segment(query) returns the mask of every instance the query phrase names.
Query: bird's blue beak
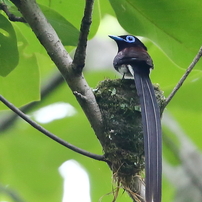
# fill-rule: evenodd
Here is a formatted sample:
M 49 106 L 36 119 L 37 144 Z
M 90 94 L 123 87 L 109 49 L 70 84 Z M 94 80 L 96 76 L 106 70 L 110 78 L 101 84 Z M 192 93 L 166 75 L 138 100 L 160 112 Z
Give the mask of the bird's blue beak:
M 116 41 L 123 41 L 124 39 L 120 37 L 111 35 L 108 35 L 109 37 Z

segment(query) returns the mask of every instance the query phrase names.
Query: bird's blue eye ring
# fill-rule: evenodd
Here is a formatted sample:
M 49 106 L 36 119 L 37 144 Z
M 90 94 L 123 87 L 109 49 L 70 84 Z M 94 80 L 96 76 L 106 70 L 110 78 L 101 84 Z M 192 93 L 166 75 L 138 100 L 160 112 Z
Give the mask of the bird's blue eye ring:
M 135 42 L 135 37 L 128 35 L 130 36 L 126 36 L 126 41 L 130 43 L 131 43 Z

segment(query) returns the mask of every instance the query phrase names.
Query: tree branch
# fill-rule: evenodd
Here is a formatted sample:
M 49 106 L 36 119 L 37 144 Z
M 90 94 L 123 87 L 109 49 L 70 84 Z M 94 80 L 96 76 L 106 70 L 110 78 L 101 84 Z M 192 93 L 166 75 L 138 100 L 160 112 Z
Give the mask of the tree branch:
M 78 75 L 72 67 L 72 60 L 62 44 L 55 31 L 52 27 L 47 21 L 47 20 L 34 0 L 24 1 L 26 0 L 11 0 L 17 7 L 22 14 L 25 19 L 30 26 L 37 37 L 46 50 L 50 57 L 56 65 L 67 83 L 73 92 L 77 92 L 87 98 L 86 100 L 81 99 L 78 97 L 76 97 L 78 101 L 85 113 L 94 130 L 96 135 L 97 135 L 98 139 L 102 139 L 103 130 L 102 117 L 101 113 L 96 101 L 93 93 L 82 74 Z M 86 6 L 90 4 L 87 4 L 92 0 L 86 0 Z
M 9 108 L 17 114 L 28 123 L 36 129 L 44 134 L 55 141 L 64 146 L 76 152 L 88 157 L 95 159 L 95 160 L 106 161 L 104 156 L 102 155 L 97 155 L 84 150 L 74 146 L 74 145 L 71 144 L 58 137 L 51 133 L 47 130 L 35 122 L 33 121 L 21 111 L 9 102 L 2 96 L 0 94 L 0 100 Z
M 13 200 L 11 201 L 20 202 L 26 202 L 21 198 L 23 197 L 19 196 L 19 194 L 15 191 L 9 188 L 7 187 L 9 186 L 3 186 L 1 183 L 0 185 L 0 191 L 1 195 L 2 193 L 6 195 L 7 196 Z
M 10 11 L 8 9 L 7 5 L 3 3 L 0 3 L 0 10 L 3 10 L 6 14 L 8 17 L 10 21 L 21 22 L 22 22 L 26 23 L 25 19 L 22 17 L 15 16 L 14 14 L 10 13 Z
M 177 92 L 184 82 L 195 66 L 201 57 L 202 55 L 202 46 L 201 46 L 198 53 L 197 54 L 190 65 L 187 69 L 185 73 L 181 78 L 177 85 L 175 86 L 173 90 L 167 98 L 165 104 L 164 108 L 165 107 L 166 107 L 171 100 Z
M 77 49 L 76 50 L 75 55 L 73 61 L 73 68 L 79 73 L 81 73 L 83 68 L 85 65 L 86 48 L 87 44 L 87 39 L 89 32 L 90 26 L 92 22 L 92 18 L 91 20 L 93 7 L 94 0 L 87 0 L 86 3 L 84 14 L 84 17 L 83 17 L 81 26 L 80 31 L 80 35 Z

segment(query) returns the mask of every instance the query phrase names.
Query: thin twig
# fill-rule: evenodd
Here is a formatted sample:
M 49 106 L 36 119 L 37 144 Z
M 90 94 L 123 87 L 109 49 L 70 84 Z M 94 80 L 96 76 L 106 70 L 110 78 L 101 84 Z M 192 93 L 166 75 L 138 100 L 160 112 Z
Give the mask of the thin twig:
M 0 94 L 0 100 L 9 108 L 17 114 L 28 123 L 33 127 L 47 136 L 60 144 L 74 151 L 83 155 L 91 158 L 97 160 L 102 161 L 106 161 L 104 156 L 102 155 L 100 155 L 94 154 L 79 148 L 71 144 L 56 136 L 41 126 L 35 122 L 33 121 L 21 111 L 8 101 L 2 96 Z
M 201 57 L 202 55 L 202 45 L 199 50 L 199 51 L 190 65 L 187 69 L 185 73 L 181 78 L 177 85 L 175 86 L 173 90 L 167 98 L 165 104 L 164 108 L 165 107 L 166 107 L 173 97 L 177 92 L 182 85 L 186 79 L 197 63 Z
M 9 186 L 6 185 L 5 187 L 4 185 L 0 184 L 0 193 L 5 195 L 12 199 L 12 201 L 19 202 L 26 202 L 21 198 L 23 197 L 19 196 L 18 191 L 17 193 L 14 189 L 13 191 Z
M 70 56 L 62 44 L 57 34 L 53 28 L 47 20 L 44 15 L 41 11 L 35 0 L 23 1 L 15 0 L 11 0 L 16 6 L 28 23 L 39 40 L 46 50 L 50 57 L 56 65 L 59 70 L 72 91 L 72 92 L 77 91 L 88 99 L 85 102 L 81 99 L 77 99 L 79 103 L 84 111 L 98 139 L 103 139 L 103 124 L 102 115 L 91 88 L 90 88 L 83 75 L 82 74 L 78 75 L 72 67 L 72 60 Z
M 88 33 L 89 35 L 90 26 L 92 22 L 92 12 L 93 8 L 94 0 L 86 0 L 86 3 L 84 13 L 84 17 L 83 17 L 80 29 L 80 33 L 78 45 L 77 47 L 73 61 L 73 68 L 79 73 L 81 73 L 85 64 L 86 51 L 87 41 Z
M 60 73 L 58 72 L 54 72 L 54 75 L 49 78 L 47 83 L 42 85 L 41 92 L 41 100 L 42 100 L 47 97 L 56 89 L 62 84 L 64 83 L 64 79 Z M 11 112 L 11 111 L 6 114 L 5 115 L 5 116 L 1 118 L 0 126 L 0 130 L 1 132 L 6 130 L 12 125 L 13 125 L 16 120 L 17 120 L 18 116 L 17 114 Z M 23 113 L 27 113 L 28 112 L 35 107 L 36 107 L 41 103 L 39 102 L 32 102 L 20 108 L 20 109 Z
M 10 13 L 10 11 L 8 9 L 7 5 L 3 3 L 0 3 L 0 10 L 3 10 L 5 12 L 11 22 L 12 21 L 17 22 L 21 22 L 26 23 L 25 19 L 22 17 L 15 16 L 14 14 Z

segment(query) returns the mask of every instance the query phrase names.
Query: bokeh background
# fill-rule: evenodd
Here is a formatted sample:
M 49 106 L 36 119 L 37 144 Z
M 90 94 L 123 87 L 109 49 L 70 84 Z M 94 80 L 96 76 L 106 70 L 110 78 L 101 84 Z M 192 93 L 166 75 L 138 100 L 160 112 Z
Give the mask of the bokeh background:
M 117 50 L 116 44 L 107 35 L 121 35 L 130 33 L 139 37 L 145 44 L 154 62 L 155 67 L 151 74 L 152 82 L 158 84 L 167 98 L 197 53 L 202 43 L 201 37 L 202 29 L 201 23 L 202 19 L 202 2 L 198 1 L 179 0 L 174 2 L 166 0 L 161 1 L 115 0 L 96 0 L 93 13 L 93 22 L 90 31 L 84 75 L 93 90 L 99 82 L 105 79 L 114 79 L 120 77 L 113 68 L 112 62 Z M 7 107 L 0 102 L 0 202 L 34 202 L 43 201 L 54 202 L 58 201 L 85 202 L 96 201 L 109 202 L 113 200 L 113 191 L 116 187 L 112 179 L 112 173 L 106 164 L 83 156 L 65 148 L 37 131 L 18 117 L 17 120 L 12 112 L 8 111 Z M 0 93 L 17 107 L 22 107 L 33 102 L 36 103 L 24 109 L 31 118 L 53 133 L 76 146 L 97 154 L 103 154 L 102 149 L 84 114 L 67 85 L 63 81 L 57 69 L 27 24 L 16 22 L 9 22 L 4 13 L 0 10 Z M 202 98 L 201 94 L 202 78 L 202 62 L 200 61 L 176 95 L 165 110 L 162 121 L 163 133 L 163 202 L 202 202 Z M 85 1 L 81 0 L 74 1 L 70 0 L 38 0 L 39 5 L 49 21 L 56 30 L 67 50 L 73 56 L 79 33 L 79 29 L 83 13 Z M 127 202 L 132 201 L 122 189 L 116 202 Z M 20 15 L 15 7 L 8 1 L 4 1 L 15 15 Z M 41 98 L 41 88 L 43 93 Z

